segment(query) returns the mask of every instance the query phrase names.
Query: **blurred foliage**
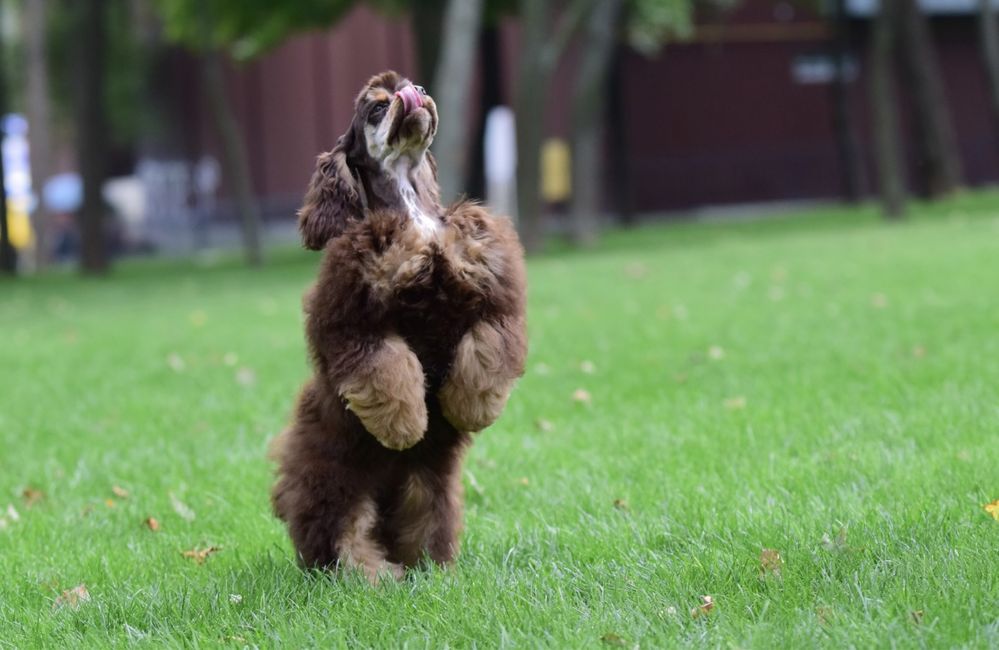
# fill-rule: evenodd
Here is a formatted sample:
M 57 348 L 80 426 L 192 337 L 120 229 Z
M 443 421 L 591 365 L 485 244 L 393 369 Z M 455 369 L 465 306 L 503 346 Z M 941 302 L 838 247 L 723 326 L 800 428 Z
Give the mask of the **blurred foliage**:
M 625 29 L 628 44 L 640 52 L 648 56 L 655 55 L 666 41 L 673 39 L 681 39 L 689 37 L 693 31 L 693 18 L 694 2 L 690 0 L 629 0 Z
M 277 45 L 296 32 L 330 27 L 356 5 L 364 3 L 384 13 L 401 14 L 407 11 L 420 11 L 420 0 L 297 0 L 293 2 L 275 2 L 271 0 L 156 0 L 156 5 L 164 21 L 168 38 L 191 49 L 200 50 L 207 46 L 225 49 L 235 59 L 243 60 L 252 58 Z M 692 31 L 694 0 L 630 0 L 628 4 L 628 18 L 625 30 L 628 43 L 644 54 L 654 54 L 668 39 L 688 37 Z M 483 19 L 490 24 L 517 13 L 519 3 L 515 0 L 487 0 Z M 736 0 L 720 0 L 711 4 L 731 6 Z M 591 6 L 600 0 L 573 0 Z
M 136 109 L 144 104 L 149 80 L 148 71 L 155 53 L 143 42 L 135 27 L 133 3 L 123 0 L 106 0 L 107 28 L 105 46 L 105 103 L 111 143 L 115 146 L 128 146 L 140 135 L 156 129 L 156 120 L 151 112 Z M 58 0 L 53 3 L 48 15 L 48 36 L 50 84 L 53 104 L 53 117 L 57 124 L 64 125 L 72 123 L 77 74 L 76 14 L 79 4 L 73 0 Z M 23 61 L 23 50 L 17 55 Z
M 294 32 L 331 26 L 355 4 L 357 0 L 298 0 L 294 2 L 276 2 L 272 0 L 156 0 L 156 5 L 164 21 L 167 38 L 194 50 L 202 50 L 207 47 L 224 49 L 236 59 L 249 59 L 278 44 Z M 380 3 L 388 6 L 402 4 L 386 0 Z

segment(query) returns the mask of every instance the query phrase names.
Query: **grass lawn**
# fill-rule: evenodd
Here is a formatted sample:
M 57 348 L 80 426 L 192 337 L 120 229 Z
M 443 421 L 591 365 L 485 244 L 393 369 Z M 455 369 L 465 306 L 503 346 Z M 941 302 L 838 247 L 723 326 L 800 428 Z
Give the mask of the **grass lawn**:
M 467 524 L 461 557 L 452 571 L 427 570 L 382 588 L 306 575 L 296 568 L 284 529 L 269 513 L 266 444 L 283 426 L 306 370 L 299 300 L 317 265 L 315 255 L 286 252 L 258 273 L 230 264 L 130 263 L 104 281 L 56 275 L 0 284 L 0 647 L 149 644 L 178 646 L 563 647 L 999 647 L 999 524 L 982 507 L 999 495 L 999 194 L 966 195 L 897 226 L 880 223 L 871 210 L 834 210 L 756 222 L 653 226 L 611 235 L 592 253 L 555 252 L 530 262 L 530 366 L 499 423 L 479 437 L 466 466 Z M 84 584 L 90 599 L 61 593 Z M 182 553 L 213 548 L 201 562 Z M 714 611 L 695 610 L 710 595 Z

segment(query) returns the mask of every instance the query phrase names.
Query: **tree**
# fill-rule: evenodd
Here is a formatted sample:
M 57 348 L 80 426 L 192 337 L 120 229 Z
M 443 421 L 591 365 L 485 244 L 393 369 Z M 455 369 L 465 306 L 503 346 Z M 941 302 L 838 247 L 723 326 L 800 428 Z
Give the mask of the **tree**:
M 543 135 L 543 119 L 547 87 L 558 60 L 595 0 L 573 0 L 562 9 L 554 28 L 550 28 L 552 17 L 552 0 L 521 0 L 520 11 L 522 30 L 522 42 L 520 50 L 519 78 L 515 110 L 517 116 L 516 133 L 518 158 L 517 169 L 517 196 L 518 216 L 523 244 L 528 251 L 540 250 L 543 238 L 542 204 L 539 185 L 540 175 L 540 151 Z
M 962 185 L 962 173 L 953 125 L 946 99 L 944 84 L 940 71 L 929 23 L 916 0 L 893 0 L 898 5 L 892 12 L 902 71 L 912 98 L 914 143 L 919 157 L 918 170 L 922 188 L 930 198 L 940 197 L 956 190 Z
M 31 172 L 35 191 L 40 197 L 42 185 L 51 173 L 51 143 L 50 134 L 52 122 L 46 37 L 47 32 L 46 13 L 48 0 L 27 0 L 24 10 L 23 19 L 25 44 L 26 110 L 29 127 L 30 158 Z M 37 255 L 36 263 L 40 268 L 46 264 L 48 255 L 48 221 L 44 203 L 39 200 L 34 213 L 34 225 Z
M 224 58 L 227 53 L 243 59 L 255 56 L 284 39 L 294 31 L 319 24 L 324 18 L 332 22 L 349 2 L 306 2 L 274 4 L 257 0 L 160 0 L 158 6 L 166 24 L 167 36 L 197 52 L 200 58 L 202 87 L 206 103 L 220 139 L 224 174 L 232 189 L 238 210 L 246 261 L 251 266 L 259 266 L 263 259 L 260 233 L 262 220 L 259 206 L 254 190 L 245 144 L 225 90 Z
M 856 125 L 856 121 L 850 98 L 850 67 L 849 63 L 850 43 L 849 19 L 847 13 L 846 0 L 833 0 L 831 13 L 829 18 L 833 34 L 831 45 L 831 52 L 835 70 L 835 76 L 830 87 L 830 99 L 832 107 L 833 124 L 841 173 L 842 191 L 844 199 L 851 203 L 858 203 L 865 194 L 865 184 L 864 165 Z
M 600 167 L 607 80 L 616 38 L 616 31 L 624 0 L 602 0 L 590 13 L 584 34 L 587 45 L 582 55 L 574 88 L 571 113 L 572 172 L 574 178 L 570 209 L 572 216 L 572 237 L 575 243 L 582 245 L 592 245 L 598 237 L 601 190 L 602 188 Z
M 462 191 L 465 181 L 464 172 L 467 160 L 469 100 L 477 39 L 483 8 L 483 0 L 449 0 L 444 28 L 443 48 L 434 78 L 434 97 L 442 119 L 433 145 L 436 158 L 442 199 L 447 202 L 454 198 Z
M 984 65 L 986 70 L 989 90 L 990 106 L 997 134 L 996 139 L 997 150 L 999 150 L 999 26 L 996 9 L 992 0 L 979 0 L 978 6 L 979 10 L 978 20 L 980 43 Z
M 571 235 L 576 244 L 591 245 L 597 240 L 603 172 L 603 127 L 609 106 L 611 67 L 617 44 L 622 40 L 649 56 L 655 54 L 670 37 L 683 38 L 691 33 L 691 0 L 598 0 L 590 7 L 583 32 L 584 49 L 574 84 L 571 123 L 573 190 L 570 209 L 572 217 Z
M 896 33 L 894 27 L 896 19 L 895 13 L 899 10 L 899 0 L 884 0 L 872 26 L 870 54 L 871 58 L 871 96 L 879 186 L 883 213 L 889 220 L 902 217 L 905 210 L 905 188 L 899 141 L 897 117 L 898 111 L 897 100 L 894 88 L 894 54 Z
M 106 174 L 107 148 L 104 97 L 104 47 L 106 35 L 106 4 L 104 0 L 76 0 L 75 5 L 78 44 L 76 54 L 78 68 L 76 119 L 79 158 L 84 194 L 80 217 L 81 243 L 82 247 L 81 270 L 89 274 L 101 274 L 107 271 L 109 263 L 106 247 L 105 211 L 102 190 Z
M 11 243 L 9 230 L 6 191 L 2 156 L 0 156 L 0 274 L 6 274 L 13 275 L 16 271 L 17 263 L 16 252 Z M 0 115 L 6 108 L 6 86 L 4 62 L 2 56 L 4 49 L 2 39 L 3 33 L 2 24 L 0 24 Z M 0 21 L 2 21 L 2 12 L 0 12 Z
M 263 263 L 260 234 L 262 220 L 259 206 L 254 193 L 247 152 L 236 120 L 225 92 L 224 67 L 221 52 L 212 44 L 211 33 L 214 18 L 211 14 L 211 3 L 205 2 L 202 6 L 202 28 L 203 48 L 200 53 L 202 86 L 207 103 L 221 141 L 224 173 L 232 187 L 238 208 L 246 260 L 249 265 L 255 267 Z
M 296 2 L 275 3 L 270 0 L 158 0 L 158 7 L 166 25 L 168 38 L 201 54 L 205 95 L 222 141 L 224 171 L 234 190 L 239 208 L 247 259 L 251 265 L 259 264 L 262 256 L 259 239 L 260 222 L 259 209 L 253 190 L 244 143 L 224 89 L 224 57 L 242 61 L 256 57 L 299 31 L 331 26 L 356 4 L 356 0 L 300 0 Z M 460 74 L 469 46 L 460 42 L 451 46 L 446 72 Z M 368 0 L 380 10 L 393 11 L 412 6 L 415 13 L 419 8 L 414 0 Z M 457 106 L 454 122 L 463 123 L 458 114 L 467 103 L 464 88 L 458 88 L 454 97 L 445 93 L 442 104 Z M 429 19 L 414 24 L 423 25 L 420 52 L 434 50 L 425 42 L 435 38 L 433 10 Z M 466 4 L 480 4 L 482 0 L 466 3 L 454 0 L 457 23 L 476 22 L 475 11 L 469 12 Z M 460 145 L 462 135 L 456 137 L 445 131 L 444 138 L 449 150 Z M 434 9 L 443 6 L 438 0 L 429 3 Z M 459 155 L 456 165 L 462 163 Z

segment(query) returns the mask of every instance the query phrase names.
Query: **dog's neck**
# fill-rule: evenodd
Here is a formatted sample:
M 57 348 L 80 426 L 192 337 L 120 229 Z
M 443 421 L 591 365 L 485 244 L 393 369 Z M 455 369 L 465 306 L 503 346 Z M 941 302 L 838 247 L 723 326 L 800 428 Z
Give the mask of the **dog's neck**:
M 390 156 L 374 169 L 369 168 L 363 178 L 369 209 L 385 208 L 401 210 L 409 217 L 410 223 L 424 235 L 429 237 L 436 233 L 441 226 L 440 214 L 441 210 L 435 195 L 429 188 L 421 187 L 428 181 L 422 176 L 433 176 L 420 168 L 427 164 L 425 154 L 421 152 L 418 156 L 406 155 L 396 155 Z

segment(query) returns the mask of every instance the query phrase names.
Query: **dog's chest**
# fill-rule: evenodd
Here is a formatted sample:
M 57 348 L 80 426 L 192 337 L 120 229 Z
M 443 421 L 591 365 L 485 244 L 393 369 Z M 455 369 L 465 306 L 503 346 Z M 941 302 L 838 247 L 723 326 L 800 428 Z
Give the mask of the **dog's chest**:
M 396 233 L 396 237 L 368 265 L 369 282 L 378 299 L 388 307 L 389 319 L 394 330 L 408 342 L 420 360 L 431 386 L 439 385 L 447 371 L 458 342 L 464 333 L 479 317 L 480 291 L 468 285 L 462 270 L 456 268 L 456 255 L 462 255 L 467 246 L 456 246 L 455 233 L 442 226 L 429 235 L 410 222 Z

